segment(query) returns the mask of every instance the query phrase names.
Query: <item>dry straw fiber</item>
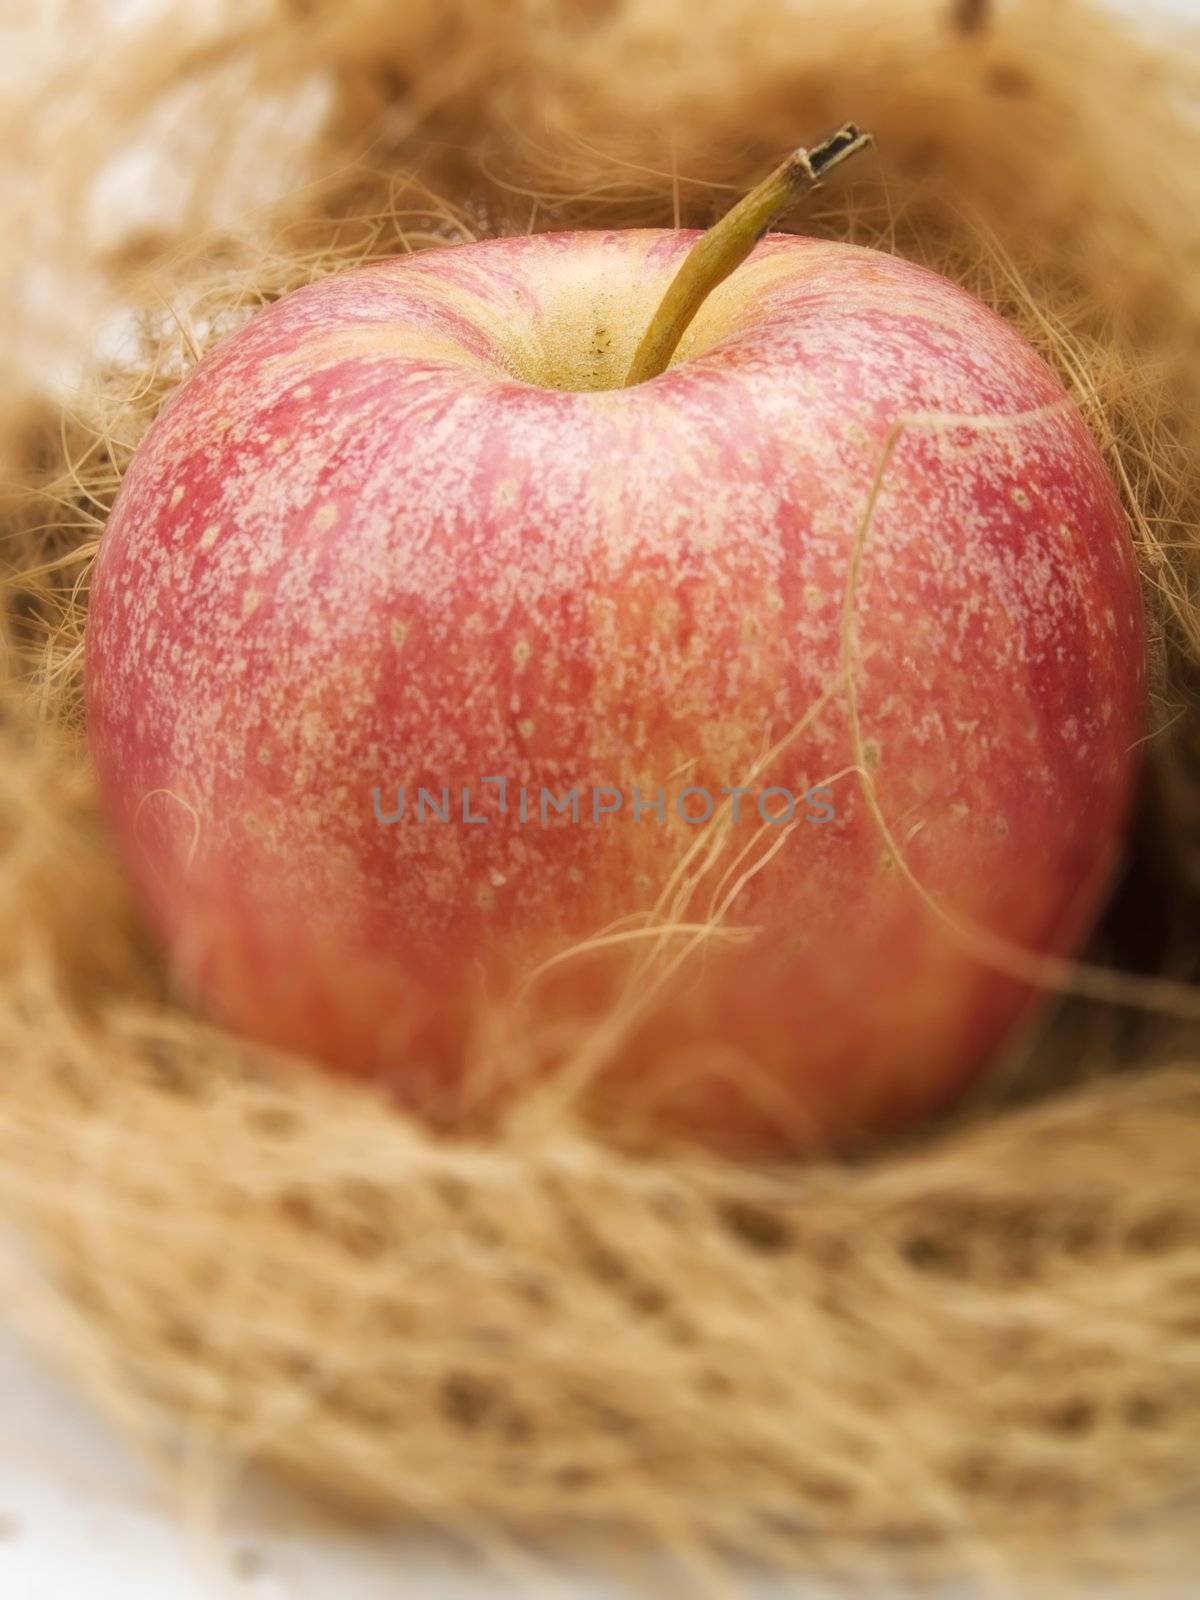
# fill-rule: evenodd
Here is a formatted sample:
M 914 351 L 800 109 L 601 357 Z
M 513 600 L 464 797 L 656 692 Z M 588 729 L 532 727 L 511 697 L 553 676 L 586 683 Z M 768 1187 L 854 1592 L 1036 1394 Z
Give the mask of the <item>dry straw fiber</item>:
M 0 1205 L 46 1274 L 37 1296 L 13 1267 L 6 1304 L 31 1318 L 97 1398 L 156 1450 L 180 1428 L 233 1458 L 266 1464 L 343 1505 L 482 1531 L 493 1549 L 564 1526 L 665 1540 L 701 1585 L 718 1586 L 730 1550 L 817 1571 L 872 1563 L 1017 1575 L 1026 1590 L 1050 1571 L 1196 1557 L 1187 1519 L 1162 1515 L 1200 1491 L 1200 1043 L 1185 983 L 1193 977 L 1200 357 L 1200 46 L 1145 38 L 1092 5 L 692 0 L 345 0 L 109 7 L 80 0 L 66 29 L 56 7 L 31 5 L 2 24 L 0 299 L 13 324 L 0 344 L 7 683 L 0 774 Z M 89 565 L 123 467 L 159 402 L 204 347 L 267 297 L 353 261 L 489 233 L 581 225 L 707 221 L 787 148 L 851 117 L 875 132 L 878 155 L 811 201 L 795 225 L 912 254 L 966 283 L 1025 327 L 1080 398 L 1130 506 L 1154 626 L 1156 726 L 1134 863 L 1095 954 L 1156 977 L 1139 1007 L 1065 1004 L 1017 1078 L 919 1142 L 851 1164 L 760 1170 L 677 1149 L 619 1154 L 571 1120 L 507 1126 L 476 1142 L 434 1139 L 360 1090 L 256 1053 L 196 1019 L 179 1001 L 127 898 L 96 814 L 80 736 L 78 677 Z

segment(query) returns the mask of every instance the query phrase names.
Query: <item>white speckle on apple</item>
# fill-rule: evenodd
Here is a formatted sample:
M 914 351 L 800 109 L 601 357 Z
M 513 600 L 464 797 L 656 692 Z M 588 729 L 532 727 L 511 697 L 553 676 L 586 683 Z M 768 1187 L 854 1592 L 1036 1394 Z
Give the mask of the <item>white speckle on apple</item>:
M 629 809 L 677 772 L 698 786 L 798 787 L 798 773 L 846 773 L 865 752 L 878 801 L 919 880 L 950 910 L 1030 950 L 1068 949 L 1083 929 L 1115 852 L 1145 721 L 1144 644 L 1128 526 L 1098 450 L 1059 382 L 1016 331 L 955 286 L 907 262 L 831 242 L 771 235 L 704 303 L 668 372 L 631 390 L 614 387 L 693 234 L 602 231 L 498 240 L 428 252 L 325 279 L 274 304 L 214 348 L 163 410 L 131 463 L 96 562 L 87 645 L 88 727 L 107 806 L 141 890 L 191 984 L 230 1022 L 276 1043 L 404 1083 L 410 1040 L 451 1079 L 461 1022 L 481 973 L 498 993 L 536 962 L 658 903 L 666 920 L 704 920 L 729 892 L 728 921 L 759 931 L 742 944 L 709 941 L 612 1069 L 622 1093 L 656 1089 L 652 1036 L 711 1075 L 676 1113 L 771 1142 L 771 1114 L 728 1063 L 748 1063 L 819 1137 L 847 1135 L 937 1102 L 995 1050 L 1026 998 L 972 958 L 880 855 L 880 838 L 855 778 L 838 785 L 833 821 L 789 834 L 767 860 L 754 854 L 755 801 L 725 837 Z M 602 1016 L 640 947 L 583 962 L 571 1003 Z M 582 823 L 521 824 L 515 793 L 583 786 Z M 479 828 L 457 825 L 458 794 L 486 774 L 507 775 L 511 805 Z M 853 620 L 860 750 L 852 746 L 842 679 L 846 575 L 862 539 Z M 372 817 L 371 790 L 408 783 L 406 820 L 381 828 Z M 188 794 L 191 812 L 135 825 L 141 801 L 157 790 Z M 450 822 L 411 820 L 416 785 L 450 791 Z M 591 826 L 588 783 L 620 786 L 626 807 Z M 713 846 L 698 879 L 672 875 L 698 839 Z M 864 521 L 885 444 L 894 438 L 879 496 Z

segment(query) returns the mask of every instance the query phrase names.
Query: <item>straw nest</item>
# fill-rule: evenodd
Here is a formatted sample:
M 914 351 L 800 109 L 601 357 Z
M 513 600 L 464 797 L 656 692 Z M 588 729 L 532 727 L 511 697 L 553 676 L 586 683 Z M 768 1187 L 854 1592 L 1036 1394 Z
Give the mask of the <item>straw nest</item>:
M 720 0 L 701 12 L 686 0 L 481 0 L 149 7 L 120 31 L 98 1 L 66 36 L 36 9 L 15 24 L 22 75 L 4 98 L 2 299 L 15 318 L 0 365 L 6 591 L 0 883 L 0 1202 L 22 1243 L 5 1262 L 6 1302 L 157 1457 L 184 1473 L 207 1448 L 298 1478 L 330 1502 L 472 1530 L 502 1560 L 550 1529 L 624 1530 L 664 1544 L 714 1589 L 732 1550 L 812 1570 L 882 1564 L 1034 1575 L 1186 1556 L 1187 1535 L 1165 1511 L 1200 1488 L 1200 1051 L 1193 978 L 1200 469 L 1200 55 L 1184 41 L 1151 41 L 1090 6 Z M 361 1090 L 239 1044 L 183 1007 L 128 901 L 96 812 L 81 740 L 78 675 L 89 565 L 123 467 L 160 401 L 205 346 L 269 297 L 349 262 L 489 233 L 602 223 L 704 223 L 786 148 L 851 116 L 876 133 L 877 157 L 812 201 L 794 225 L 909 253 L 963 281 L 1026 328 L 1079 397 L 1130 507 L 1153 622 L 1157 717 L 1130 868 L 1091 955 L 1135 978 L 1080 973 L 1015 1075 L 919 1141 L 850 1164 L 758 1169 L 679 1149 L 619 1153 L 572 1120 L 507 1126 L 472 1142 L 432 1137 Z

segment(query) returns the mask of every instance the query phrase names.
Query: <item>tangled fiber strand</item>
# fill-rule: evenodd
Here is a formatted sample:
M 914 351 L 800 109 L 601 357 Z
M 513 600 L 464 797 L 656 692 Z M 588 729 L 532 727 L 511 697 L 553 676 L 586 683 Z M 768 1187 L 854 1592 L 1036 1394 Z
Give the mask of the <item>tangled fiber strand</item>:
M 108 1383 L 134 1391 L 162 1426 L 183 1415 L 238 1459 L 265 1464 L 357 1509 L 539 1532 L 570 1521 L 828 1567 L 881 1544 L 917 1560 L 998 1568 L 1015 1555 L 1034 1567 L 1072 1539 L 1088 1561 L 1117 1557 L 1129 1534 L 1104 1519 L 1150 1509 L 1193 1481 L 1200 1361 L 1195 1328 L 1200 1231 L 1193 1148 L 1200 1097 L 1192 1071 L 1164 1070 L 1044 1104 L 867 1169 L 752 1172 L 695 1159 L 634 1163 L 564 1129 L 533 1144 L 437 1145 L 363 1096 L 237 1058 L 226 1041 L 158 1014 L 126 1008 L 97 1035 L 60 1032 L 52 1060 L 27 1067 L 0 1125 L 0 1187 L 6 1211 L 51 1249 L 60 1285 L 108 1349 Z
M 1097 1007 L 1067 1008 L 1031 1058 L 1016 1109 L 1009 1084 L 927 1141 L 855 1164 L 761 1171 L 674 1149 L 623 1156 L 562 1116 L 507 1125 L 486 1142 L 438 1139 L 354 1089 L 232 1041 L 181 1006 L 112 863 L 80 744 L 79 665 L 89 566 L 124 466 L 161 401 L 206 346 L 268 299 L 350 263 L 490 233 L 565 226 L 703 223 L 788 147 L 852 115 L 877 135 L 878 161 L 815 200 L 798 224 L 915 256 L 967 285 L 1025 328 L 1083 405 L 1130 508 L 1153 626 L 1156 714 L 1141 843 L 1101 944 L 1161 976 L 1194 978 L 1200 481 L 1199 52 L 1135 39 L 1105 11 L 1073 0 L 1000 6 L 723 0 L 698 15 L 690 0 L 422 0 L 203 5 L 163 0 L 117 31 L 99 3 L 64 37 L 47 8 L 8 24 L 23 73 L 2 85 L 0 301 L 15 317 L 0 358 L 6 683 L 0 727 L 0 1206 L 47 1268 L 55 1351 L 123 1424 L 157 1447 L 184 1430 L 354 1508 L 525 1537 L 560 1527 L 636 1533 L 672 1547 L 715 1586 L 729 1550 L 823 1571 L 880 1563 L 1004 1575 L 1187 1558 L 1187 1534 L 1151 1539 L 1156 1509 L 1200 1490 L 1200 1040 Z

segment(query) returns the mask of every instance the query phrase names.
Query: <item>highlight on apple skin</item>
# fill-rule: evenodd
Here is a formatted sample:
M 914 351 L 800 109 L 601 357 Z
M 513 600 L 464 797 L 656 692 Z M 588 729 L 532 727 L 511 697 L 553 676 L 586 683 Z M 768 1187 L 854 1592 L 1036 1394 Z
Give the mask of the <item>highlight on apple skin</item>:
M 621 388 L 634 349 L 694 233 L 632 230 L 509 238 L 434 251 L 328 278 L 275 303 L 217 346 L 174 394 L 132 461 L 95 569 L 85 661 L 90 738 L 106 807 L 132 875 L 183 979 L 218 1018 L 252 1036 L 389 1084 L 405 1102 L 453 1123 L 513 1077 L 586 1065 L 587 1106 L 610 1121 L 658 1127 L 739 1151 L 828 1148 L 894 1128 L 948 1101 L 993 1058 L 1031 1004 L 1031 992 L 963 945 L 954 917 L 1034 952 L 1069 952 L 1086 932 L 1118 852 L 1145 715 L 1143 620 L 1128 525 L 1098 449 L 1057 379 L 1017 331 L 956 286 L 910 263 L 844 244 L 771 234 L 704 303 L 663 375 Z M 707 823 L 629 803 L 689 786 L 721 802 Z M 847 573 L 856 547 L 862 558 L 853 611 L 856 746 L 842 677 Z M 908 868 L 950 916 L 940 916 L 913 891 L 864 803 L 859 757 Z M 520 819 L 514 797 L 575 787 L 585 807 Z M 764 821 L 755 797 L 774 787 L 799 797 L 792 819 Z M 828 788 L 831 816 L 812 823 L 799 796 Z M 592 819 L 595 787 L 620 790 L 622 810 Z M 872 506 L 872 490 L 892 425 L 905 417 Z M 451 808 L 416 819 L 420 787 Z M 736 822 L 724 790 L 749 790 Z

